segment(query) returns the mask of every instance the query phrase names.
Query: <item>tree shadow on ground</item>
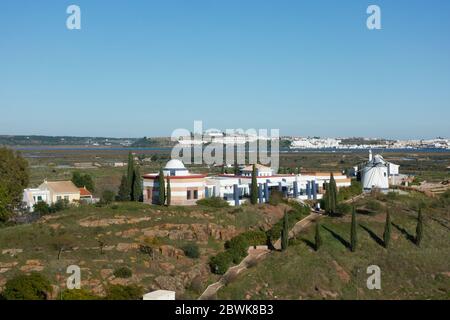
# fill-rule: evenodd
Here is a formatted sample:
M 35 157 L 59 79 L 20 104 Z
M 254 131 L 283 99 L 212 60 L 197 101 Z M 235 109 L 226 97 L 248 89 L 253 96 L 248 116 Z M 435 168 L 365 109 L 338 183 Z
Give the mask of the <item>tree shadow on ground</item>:
M 410 234 L 406 229 L 394 223 L 392 223 L 392 227 L 393 226 L 399 231 L 410 241 L 415 244 L 416 243 L 416 239 L 414 235 Z
M 430 219 L 436 222 L 443 227 L 449 230 L 450 230 L 450 228 L 445 222 L 440 220 L 436 218 L 431 217 L 433 218 Z
M 303 238 L 299 239 L 306 244 L 308 246 L 314 250 L 316 250 L 316 247 L 315 243 L 307 239 Z
M 343 244 L 347 249 L 351 250 L 351 246 L 350 242 L 346 240 L 341 236 L 337 233 L 328 227 L 327 226 L 323 226 L 323 228 L 329 232 L 332 236 Z
M 276 250 L 274 246 L 274 242 L 273 242 L 271 237 L 268 237 L 266 242 L 266 246 L 267 245 L 269 250 L 273 251 Z
M 385 247 L 385 244 L 383 239 L 382 239 L 374 232 L 366 226 L 361 224 L 358 225 L 367 232 L 372 239 L 380 245 L 380 246 Z

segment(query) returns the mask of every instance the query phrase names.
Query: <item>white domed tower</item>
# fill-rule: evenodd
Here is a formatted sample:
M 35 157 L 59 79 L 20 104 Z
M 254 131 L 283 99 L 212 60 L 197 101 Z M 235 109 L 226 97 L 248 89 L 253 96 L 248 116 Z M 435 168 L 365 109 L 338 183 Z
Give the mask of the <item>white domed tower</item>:
M 177 159 L 173 159 L 169 161 L 168 161 L 164 168 L 163 169 L 163 174 L 166 176 L 185 176 L 189 174 L 189 172 L 185 167 L 182 161 Z

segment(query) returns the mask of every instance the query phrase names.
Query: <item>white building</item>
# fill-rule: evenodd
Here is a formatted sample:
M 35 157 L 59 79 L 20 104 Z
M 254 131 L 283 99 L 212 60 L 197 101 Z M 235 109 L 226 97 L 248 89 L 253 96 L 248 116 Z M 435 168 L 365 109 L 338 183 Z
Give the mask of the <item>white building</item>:
M 143 296 L 143 300 L 175 300 L 175 295 L 176 295 L 175 291 L 163 290 L 157 290 L 146 294 Z
M 167 185 L 170 180 L 170 185 L 171 205 L 195 205 L 197 201 L 204 198 L 205 194 L 206 181 L 205 180 L 206 175 L 190 173 L 181 161 L 177 159 L 171 159 L 163 169 L 163 173 L 166 186 L 165 187 L 167 192 Z M 151 173 L 143 175 L 143 198 L 144 202 L 152 204 L 158 204 L 159 200 L 159 173 Z
M 256 164 L 255 167 L 256 171 L 256 175 L 259 177 L 266 176 L 272 176 L 274 173 L 272 168 L 260 164 Z M 250 165 L 245 167 L 240 170 L 242 176 L 247 176 L 251 177 L 253 172 L 253 165 Z
M 398 165 L 385 161 L 383 157 L 378 154 L 372 157 L 372 152 L 370 149 L 369 154 L 369 161 L 362 166 L 360 170 L 361 179 L 364 191 L 370 191 L 373 189 L 378 189 L 382 191 L 387 191 L 389 187 L 389 181 L 399 175 L 399 165 Z
M 217 197 L 224 199 L 231 205 L 239 205 L 249 200 L 252 179 L 253 165 L 242 167 L 239 175 L 227 174 L 206 177 L 206 175 L 190 173 L 180 160 L 174 159 L 169 161 L 163 169 L 163 173 L 167 191 L 167 185 L 170 180 L 171 200 L 171 205 L 195 205 L 197 201 L 204 198 Z M 256 176 L 259 203 L 267 202 L 272 192 L 276 191 L 287 197 L 303 200 L 309 199 L 314 200 L 321 199 L 324 191 L 324 184 L 330 182 L 331 174 L 322 172 L 314 172 L 299 174 L 275 174 L 272 168 L 256 164 Z M 143 174 L 143 197 L 145 203 L 158 204 L 159 198 L 159 173 Z M 338 188 L 351 186 L 351 179 L 339 172 L 334 172 L 333 174 Z
M 64 200 L 70 203 L 78 203 L 80 199 L 80 189 L 75 186 L 72 181 L 49 181 L 45 180 L 38 188 L 34 188 L 24 189 L 22 202 L 23 202 L 30 212 L 33 212 L 33 206 L 39 202 L 44 202 L 50 205 L 59 201 Z
M 50 191 L 48 190 L 42 190 L 38 188 L 27 188 L 29 189 L 24 189 L 22 202 L 23 202 L 30 212 L 34 212 L 34 205 L 41 201 L 50 204 Z
M 295 175 L 296 174 L 274 174 L 273 169 L 259 164 L 256 165 L 259 202 L 266 202 L 265 194 L 275 191 L 282 193 L 286 197 L 295 198 L 303 200 L 312 199 L 321 199 L 324 192 L 324 185 L 330 181 L 331 174 L 322 172 L 312 172 Z M 228 201 L 232 205 L 236 205 L 239 200 L 239 204 L 245 202 L 250 195 L 250 190 L 252 179 L 252 174 L 253 166 L 251 165 L 241 169 L 241 174 L 236 176 L 231 174 L 224 174 L 219 176 L 209 177 L 206 178 L 207 185 L 205 193 L 207 197 L 215 196 L 220 197 Z M 351 185 L 351 179 L 339 172 L 334 172 L 333 174 L 338 188 L 343 187 L 347 187 Z

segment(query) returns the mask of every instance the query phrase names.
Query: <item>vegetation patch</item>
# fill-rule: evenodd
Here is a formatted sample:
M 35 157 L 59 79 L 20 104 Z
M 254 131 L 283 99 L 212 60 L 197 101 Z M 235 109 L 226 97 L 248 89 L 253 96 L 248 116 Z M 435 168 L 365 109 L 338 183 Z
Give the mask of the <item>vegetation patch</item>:
M 115 269 L 113 274 L 114 274 L 115 277 L 120 278 L 130 278 L 132 275 L 132 270 L 127 267 L 122 267 Z

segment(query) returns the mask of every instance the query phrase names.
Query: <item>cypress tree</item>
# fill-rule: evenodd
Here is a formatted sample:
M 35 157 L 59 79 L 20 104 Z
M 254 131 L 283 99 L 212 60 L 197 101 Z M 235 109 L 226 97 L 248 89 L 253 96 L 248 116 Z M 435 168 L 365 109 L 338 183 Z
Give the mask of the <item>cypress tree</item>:
M 163 206 L 165 203 L 165 180 L 164 176 L 163 171 L 161 168 L 158 176 L 159 188 L 159 205 Z
M 356 226 L 357 228 L 356 221 L 356 214 L 354 206 L 352 212 L 351 229 L 351 233 L 350 242 L 351 250 L 353 253 L 356 249 L 357 241 L 357 231 Z
M 318 251 L 322 244 L 322 239 L 320 233 L 320 226 L 319 222 L 316 223 L 315 234 L 315 250 Z
M 131 152 L 129 152 L 128 157 L 127 177 L 127 191 L 129 195 L 130 200 L 133 200 L 133 194 L 132 196 L 133 190 L 134 170 L 134 161 L 133 156 Z
M 225 172 L 225 162 L 222 166 L 221 170 L 221 174 L 224 174 Z
M 337 199 L 337 188 L 333 173 L 331 173 L 330 176 L 330 184 L 329 188 L 330 194 L 330 210 L 332 214 L 336 213 Z
M 121 201 L 129 201 L 130 199 L 130 194 L 128 186 L 127 177 L 124 175 L 123 174 L 119 188 L 118 195 L 118 200 Z
M 166 199 L 167 197 L 166 203 L 167 201 L 167 206 L 170 206 L 171 204 L 171 191 L 170 178 L 168 178 L 167 181 L 167 195 Z
M 418 219 L 416 229 L 416 236 L 415 241 L 417 246 L 420 246 L 423 236 L 423 217 L 421 208 L 419 208 L 418 215 Z
M 329 214 L 331 213 L 330 204 L 331 200 L 330 189 L 330 185 L 329 183 L 325 183 L 325 187 L 324 204 L 324 208 L 325 212 Z
M 388 209 L 386 216 L 385 227 L 383 236 L 385 249 L 386 248 L 388 248 L 390 242 L 391 234 L 391 223 L 389 210 Z
M 283 223 L 281 233 L 281 250 L 283 251 L 287 249 L 288 245 L 289 236 L 289 232 L 288 227 L 289 229 L 288 222 L 288 215 L 287 211 L 285 211 L 283 219 Z
M 135 201 L 140 201 L 142 196 L 143 191 L 142 188 L 142 180 L 140 174 L 140 170 L 138 166 L 137 165 L 134 169 L 133 177 L 132 194 L 132 200 Z
M 237 161 L 235 161 L 234 166 L 234 174 L 235 176 L 239 175 L 239 167 L 237 163 Z
M 252 176 L 251 189 L 251 204 L 257 204 L 258 196 L 257 176 L 256 166 L 257 165 L 253 164 Z

